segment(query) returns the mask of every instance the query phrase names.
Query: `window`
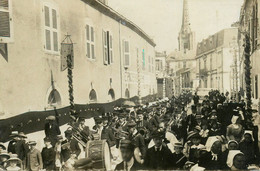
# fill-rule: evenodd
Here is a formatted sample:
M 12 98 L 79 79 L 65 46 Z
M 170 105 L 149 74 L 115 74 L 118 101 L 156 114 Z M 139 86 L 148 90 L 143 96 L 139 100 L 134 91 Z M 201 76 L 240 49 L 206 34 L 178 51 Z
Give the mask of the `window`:
M 94 27 L 88 24 L 86 26 L 86 41 L 87 53 L 86 55 L 88 59 L 95 59 L 95 42 Z
M 53 89 L 50 94 L 48 98 L 48 104 L 51 106 L 57 106 L 61 105 L 61 98 L 59 92 L 55 89 Z
M 12 36 L 11 31 L 12 23 L 12 19 L 10 5 L 10 0 L 0 0 L 0 42 L 5 42 L 5 43 L 11 40 Z
M 94 89 L 92 89 L 89 94 L 89 98 L 90 102 L 96 102 L 97 101 L 97 97 L 96 92 Z
M 130 65 L 130 46 L 129 41 L 123 40 L 123 45 L 124 59 L 124 65 L 125 67 L 129 67 Z
M 113 39 L 112 34 L 108 31 L 104 31 L 103 29 L 102 34 L 103 49 L 103 53 L 104 63 L 105 65 L 109 65 L 113 63 Z
M 130 98 L 130 94 L 129 89 L 126 89 L 125 92 L 125 96 L 126 98 Z
M 45 44 L 44 46 L 45 50 L 49 51 L 50 52 L 58 53 L 59 49 L 59 37 L 58 20 L 58 16 L 57 9 L 52 6 L 49 4 L 45 4 L 44 7 L 43 11 L 44 13 L 44 26 L 45 40 Z
M 108 94 L 110 98 L 109 102 L 110 101 L 114 101 L 115 99 L 115 94 L 113 89 L 111 88 L 108 92 Z

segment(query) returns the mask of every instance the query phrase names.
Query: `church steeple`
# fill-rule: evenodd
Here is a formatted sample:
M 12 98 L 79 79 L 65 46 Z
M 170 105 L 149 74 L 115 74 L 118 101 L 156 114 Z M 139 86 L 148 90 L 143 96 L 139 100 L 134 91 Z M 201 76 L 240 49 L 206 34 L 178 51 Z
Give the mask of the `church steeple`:
M 183 0 L 183 10 L 182 23 L 181 30 L 180 30 L 178 39 L 179 43 L 179 51 L 186 53 L 186 51 L 192 50 L 193 48 L 193 33 L 191 31 L 189 19 L 188 6 L 188 0 Z

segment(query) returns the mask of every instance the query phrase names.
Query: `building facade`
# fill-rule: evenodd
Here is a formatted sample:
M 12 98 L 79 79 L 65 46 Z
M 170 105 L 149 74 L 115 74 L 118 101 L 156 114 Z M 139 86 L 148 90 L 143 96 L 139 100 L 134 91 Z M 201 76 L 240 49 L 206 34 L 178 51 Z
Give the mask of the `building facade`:
M 237 39 L 238 32 L 238 28 L 234 27 L 234 28 L 225 29 L 220 31 L 213 35 L 212 35 L 198 43 L 197 47 L 196 58 L 196 63 L 197 67 L 196 72 L 197 78 L 199 81 L 199 86 L 198 90 L 206 94 L 210 89 L 217 89 L 225 93 L 226 91 L 231 92 L 235 91 L 236 82 L 235 69 L 238 68 L 238 65 L 235 67 L 235 62 L 238 57 L 238 52 L 235 50 L 238 48 Z
M 20 1 L 2 0 L 0 4 L 0 80 L 0 108 L 1 118 L 6 118 L 30 111 L 40 111 L 68 106 L 69 102 L 67 70 L 64 70 L 65 63 L 61 56 L 61 45 L 66 35 L 70 35 L 73 44 L 73 76 L 74 102 L 77 104 L 104 103 L 112 101 L 119 98 L 129 98 L 137 95 L 141 97 L 156 93 L 157 89 L 156 85 L 155 68 L 155 43 L 146 33 L 133 23 L 109 7 L 106 0 L 77 0 L 73 1 L 67 0 L 36 0 Z
M 240 14 L 239 27 L 239 37 L 238 41 L 239 45 L 239 67 L 241 68 L 239 78 L 240 76 L 241 94 L 245 95 L 246 86 L 245 85 L 245 78 L 244 73 L 245 75 L 244 64 L 244 42 L 245 34 L 248 34 L 250 38 L 250 55 L 251 53 L 250 59 L 251 63 L 250 64 L 252 68 L 251 69 L 251 80 L 252 98 L 254 103 L 258 103 L 257 102 L 260 96 L 259 89 L 260 87 L 259 82 L 260 66 L 258 65 L 260 61 L 259 57 L 260 53 L 260 43 L 259 39 L 260 35 L 259 28 L 260 30 L 259 23 L 259 16 L 260 18 L 259 7 L 260 1 L 258 0 L 245 0 L 242 6 Z

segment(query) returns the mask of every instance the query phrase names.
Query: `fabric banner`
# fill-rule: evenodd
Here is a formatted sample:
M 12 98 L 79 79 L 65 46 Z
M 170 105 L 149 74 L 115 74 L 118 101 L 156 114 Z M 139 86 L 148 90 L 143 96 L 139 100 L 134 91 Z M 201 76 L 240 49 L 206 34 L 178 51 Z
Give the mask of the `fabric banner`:
M 61 126 L 71 121 L 69 116 L 70 106 L 59 109 L 56 110 L 56 113 L 54 110 L 46 111 L 41 111 L 29 112 L 21 114 L 18 115 L 10 118 L 0 120 L 0 142 L 5 142 L 9 140 L 10 140 L 9 134 L 10 135 L 12 131 L 21 131 L 27 134 L 43 130 L 44 128 L 45 121 L 46 117 L 50 116 L 51 115 L 55 116 L 57 111 L 59 118 L 59 125 Z M 79 112 L 79 116 L 83 116 L 87 118 L 90 118 L 96 116 L 102 115 L 102 113 L 112 112 L 115 106 L 121 106 L 121 105 L 126 99 L 121 98 L 115 101 L 108 103 L 104 103 L 82 104 L 75 104 L 75 109 L 78 114 Z M 126 100 L 134 101 L 137 105 L 138 101 L 138 97 L 136 96 Z

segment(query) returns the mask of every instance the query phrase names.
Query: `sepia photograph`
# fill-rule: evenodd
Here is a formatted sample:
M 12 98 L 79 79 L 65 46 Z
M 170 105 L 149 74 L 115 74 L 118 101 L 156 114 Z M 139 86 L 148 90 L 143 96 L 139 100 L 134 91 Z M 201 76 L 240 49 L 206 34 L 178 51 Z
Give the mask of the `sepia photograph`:
M 260 0 L 0 0 L 0 171 L 69 171 L 73 170 L 116 171 L 182 170 L 189 171 L 225 170 L 260 170 L 260 82 L 260 35 Z

